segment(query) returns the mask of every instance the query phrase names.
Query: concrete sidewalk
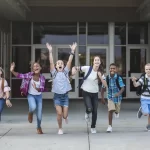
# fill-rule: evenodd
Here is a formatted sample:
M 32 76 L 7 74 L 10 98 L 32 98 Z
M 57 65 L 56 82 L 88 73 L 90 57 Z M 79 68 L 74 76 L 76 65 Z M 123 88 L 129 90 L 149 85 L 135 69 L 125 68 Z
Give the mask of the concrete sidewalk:
M 85 109 L 82 100 L 70 100 L 69 121 L 69 125 L 63 124 L 64 135 L 57 135 L 57 126 L 55 110 L 53 106 L 52 100 L 44 100 L 42 126 L 44 134 L 40 135 L 36 134 L 36 118 L 34 115 L 34 120 L 32 124 L 29 124 L 27 120 L 27 114 L 28 108 L 27 101 L 23 100 L 16 100 L 13 104 L 13 108 L 9 109 L 5 108 L 2 117 L 2 121 L 0 124 L 0 150 L 63 150 L 150 150 L 150 132 L 146 131 L 147 118 L 143 116 L 140 120 L 136 118 L 136 113 L 140 104 L 139 102 L 126 102 L 125 99 L 122 104 L 122 108 L 119 119 L 113 119 L 113 133 L 106 133 L 108 123 L 107 116 L 107 107 L 102 105 L 99 106 L 98 111 L 97 130 L 97 134 L 90 134 L 90 124 L 87 125 L 84 120 L 84 113 Z

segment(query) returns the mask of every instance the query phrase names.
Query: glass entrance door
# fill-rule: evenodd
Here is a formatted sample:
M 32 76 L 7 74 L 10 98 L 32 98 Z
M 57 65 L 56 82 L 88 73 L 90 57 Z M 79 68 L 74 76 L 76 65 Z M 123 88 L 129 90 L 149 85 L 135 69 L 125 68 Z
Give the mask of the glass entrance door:
M 140 76 L 144 71 L 144 67 L 146 63 L 146 59 L 147 49 L 148 51 L 147 47 L 129 47 L 127 51 L 127 81 L 126 86 L 127 98 L 139 98 L 136 94 L 136 87 L 135 89 L 131 80 L 131 77 L 134 76 L 138 78 L 140 77 Z
M 32 49 L 32 58 L 30 58 L 34 61 L 36 61 L 40 62 L 40 63 L 42 67 L 42 74 L 45 76 L 46 80 L 46 88 L 48 91 L 49 92 L 44 92 L 43 94 L 43 98 L 46 99 L 53 98 L 53 93 L 51 92 L 52 86 L 52 82 L 49 81 L 51 81 L 50 72 L 49 55 L 48 51 L 46 47 L 46 45 L 34 45 Z M 52 45 L 53 49 L 54 64 L 56 61 L 56 60 L 60 59 L 64 61 L 66 63 L 68 61 L 69 55 L 70 50 L 69 45 L 65 46 L 64 45 L 62 46 L 58 46 Z M 76 98 L 77 94 L 76 96 L 75 80 L 75 79 L 71 81 L 72 89 L 73 90 L 69 92 L 69 97 L 72 98 Z M 72 67 L 75 63 L 75 58 L 72 63 Z

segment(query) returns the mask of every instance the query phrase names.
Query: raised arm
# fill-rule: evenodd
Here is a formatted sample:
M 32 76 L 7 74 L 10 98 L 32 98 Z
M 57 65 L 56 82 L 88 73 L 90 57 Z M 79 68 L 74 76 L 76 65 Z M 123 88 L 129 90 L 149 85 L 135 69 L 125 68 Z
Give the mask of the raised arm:
M 49 57 L 50 67 L 50 71 L 52 71 L 55 67 L 53 59 L 52 50 L 52 46 L 48 43 L 46 43 L 46 45 L 49 51 Z
M 71 51 L 66 67 L 67 65 L 67 67 L 70 71 L 72 61 L 73 59 L 74 53 L 75 55 L 75 50 L 77 46 L 77 43 L 73 43 L 73 45 L 69 45 L 71 49 Z
M 15 77 L 17 77 L 19 73 L 14 71 L 15 65 L 15 63 L 13 61 L 11 64 L 10 70 Z

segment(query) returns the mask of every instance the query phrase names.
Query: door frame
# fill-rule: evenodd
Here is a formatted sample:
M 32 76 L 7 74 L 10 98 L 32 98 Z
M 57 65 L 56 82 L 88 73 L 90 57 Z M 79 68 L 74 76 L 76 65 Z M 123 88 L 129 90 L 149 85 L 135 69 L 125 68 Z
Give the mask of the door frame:
M 69 45 L 52 45 L 53 49 L 53 55 L 54 61 L 55 63 L 57 59 L 58 61 L 58 48 L 70 48 Z M 35 61 L 35 50 L 38 49 L 43 48 L 47 49 L 46 45 L 44 44 L 34 44 L 33 46 L 32 44 L 31 56 L 31 60 L 34 61 Z M 75 82 L 75 92 L 69 92 L 69 98 L 77 98 L 78 96 L 78 89 L 76 88 L 78 83 L 77 82 L 78 79 L 76 77 Z M 43 92 L 43 98 L 46 99 L 52 99 L 54 94 L 55 93 L 49 92 Z M 50 79 L 50 73 L 43 73 L 43 75 L 44 75 L 46 79 Z M 78 59 L 75 55 L 75 65 Z M 69 53 L 71 51 L 70 49 Z
M 87 47 L 86 56 L 87 56 L 86 60 L 86 64 L 89 65 L 90 65 L 90 50 L 91 48 L 98 49 L 106 49 L 106 74 L 110 73 L 109 72 L 109 60 L 108 62 L 109 58 L 108 60 L 109 54 L 108 55 L 109 46 L 89 46 Z
M 148 49 L 149 51 L 148 45 L 129 45 L 127 46 L 126 55 L 126 98 L 138 98 L 140 97 L 136 95 L 136 92 L 132 91 L 134 92 L 130 92 L 130 81 L 131 77 L 129 77 L 130 65 L 130 59 L 131 61 L 130 56 L 130 49 L 143 49 L 141 48 L 146 49 L 146 54 L 148 54 Z M 148 55 L 146 55 L 146 63 L 148 60 Z M 137 74 L 139 73 L 135 74 L 135 75 L 139 75 Z

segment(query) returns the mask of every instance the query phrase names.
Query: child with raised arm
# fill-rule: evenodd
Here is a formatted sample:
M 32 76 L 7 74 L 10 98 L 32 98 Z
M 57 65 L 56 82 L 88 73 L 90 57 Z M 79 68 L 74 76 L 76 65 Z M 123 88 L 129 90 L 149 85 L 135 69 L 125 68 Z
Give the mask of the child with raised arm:
M 133 83 L 134 87 L 137 87 L 142 85 L 142 90 L 140 99 L 141 103 L 141 106 L 138 112 L 138 117 L 139 119 L 142 115 L 147 116 L 148 116 L 148 123 L 146 127 L 149 132 L 150 130 L 150 63 L 147 63 L 145 66 L 145 73 L 136 83 L 137 78 L 133 77 L 132 78 Z
M 62 123 L 62 118 L 64 118 L 65 122 L 68 123 L 68 111 L 69 103 L 68 92 L 72 89 L 69 80 L 69 76 L 68 74 L 70 70 L 71 66 L 71 65 L 77 44 L 75 43 L 74 42 L 72 46 L 70 45 L 71 50 L 69 58 L 67 63 L 65 67 L 63 60 L 58 60 L 54 65 L 52 51 L 52 46 L 47 43 L 46 45 L 49 51 L 50 70 L 50 71 L 52 75 L 53 81 L 52 92 L 54 93 L 54 97 L 53 99 L 57 114 L 57 119 L 59 130 L 58 129 L 58 134 L 63 134 Z
M 39 63 L 38 62 L 34 62 L 31 67 L 32 71 L 25 74 L 22 74 L 14 71 L 15 65 L 14 61 L 11 65 L 10 70 L 13 74 L 15 76 L 24 80 L 24 85 L 23 85 L 21 93 L 22 93 L 26 96 L 27 96 L 29 108 L 28 119 L 29 123 L 32 123 L 33 119 L 33 113 L 36 109 L 37 123 L 37 133 L 39 134 L 43 134 L 41 126 L 42 116 L 42 103 L 43 105 L 42 96 L 42 92 L 44 92 L 45 88 L 45 77 L 40 73 L 41 69 L 41 67 Z
M 9 87 L 7 82 L 4 77 L 4 71 L 0 66 L 0 122 L 1 120 L 1 115 L 4 107 L 4 103 L 6 103 L 7 107 L 11 107 L 12 105 L 10 101 L 10 97 L 9 99 L 10 93 L 9 94 L 10 90 L 10 87 Z

